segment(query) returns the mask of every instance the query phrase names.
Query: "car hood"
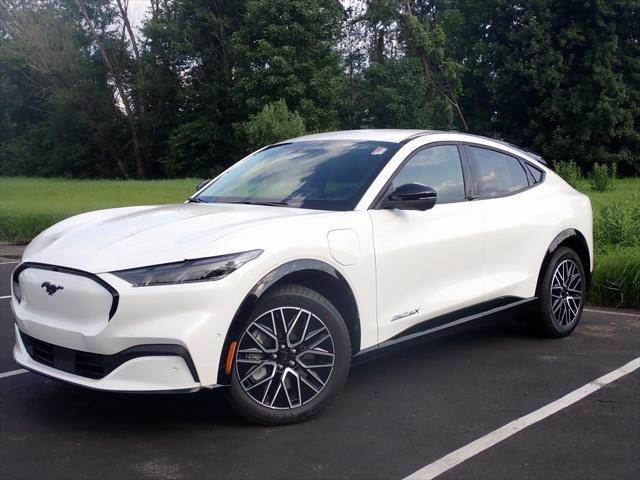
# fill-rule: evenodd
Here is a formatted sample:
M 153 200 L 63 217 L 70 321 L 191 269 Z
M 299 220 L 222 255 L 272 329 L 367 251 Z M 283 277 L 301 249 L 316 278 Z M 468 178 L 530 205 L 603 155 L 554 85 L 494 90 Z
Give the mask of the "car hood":
M 321 211 L 269 206 L 226 204 L 204 204 L 189 203 L 174 205 L 131 207 L 103 210 L 81 214 L 63 221 L 42 232 L 26 249 L 22 260 L 75 268 L 94 273 L 99 273 L 134 267 L 164 263 L 211 255 L 211 244 L 222 237 L 248 226 L 281 218 L 317 214 Z

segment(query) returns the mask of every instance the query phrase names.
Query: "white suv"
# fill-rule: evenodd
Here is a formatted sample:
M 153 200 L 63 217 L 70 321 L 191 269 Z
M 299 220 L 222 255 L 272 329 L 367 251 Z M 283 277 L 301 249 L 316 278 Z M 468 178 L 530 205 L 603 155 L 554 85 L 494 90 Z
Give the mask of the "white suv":
M 230 396 L 237 409 L 252 420 L 273 425 L 301 420 L 315 414 L 337 394 L 346 380 L 352 358 L 388 345 L 473 321 L 507 309 L 529 307 L 539 328 L 552 338 L 570 334 L 580 319 L 592 266 L 592 214 L 589 200 L 552 172 L 541 158 L 503 142 L 459 133 L 405 130 L 360 130 L 310 135 L 262 148 L 203 185 L 185 204 L 110 209 L 78 215 L 58 223 L 33 240 L 13 274 L 12 288 L 16 327 L 15 361 L 29 370 L 88 388 L 113 391 L 190 391 L 230 384 Z

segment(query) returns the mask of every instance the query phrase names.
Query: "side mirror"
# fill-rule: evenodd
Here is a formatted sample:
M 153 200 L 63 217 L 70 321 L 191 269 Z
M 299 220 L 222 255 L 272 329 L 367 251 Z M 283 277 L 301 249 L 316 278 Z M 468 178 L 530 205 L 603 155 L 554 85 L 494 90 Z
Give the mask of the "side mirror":
M 400 186 L 393 190 L 381 204 L 381 208 L 395 208 L 405 210 L 414 210 L 425 211 L 432 208 L 436 204 L 437 198 L 437 192 L 432 188 L 419 183 L 408 183 Z
M 206 179 L 202 181 L 196 186 L 195 191 L 197 191 L 201 189 L 203 187 L 209 182 L 212 180 L 210 179 Z

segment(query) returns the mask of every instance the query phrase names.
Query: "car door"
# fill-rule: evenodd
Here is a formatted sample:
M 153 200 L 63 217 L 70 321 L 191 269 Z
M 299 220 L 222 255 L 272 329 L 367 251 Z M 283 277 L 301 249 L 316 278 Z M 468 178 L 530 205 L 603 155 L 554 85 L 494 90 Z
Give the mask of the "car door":
M 485 234 L 479 205 L 471 201 L 471 191 L 466 189 L 460 145 L 452 144 L 438 144 L 424 147 L 412 153 L 394 175 L 385 188 L 385 196 L 393 189 L 408 183 L 421 183 L 436 190 L 438 197 L 434 207 L 425 211 L 385 209 L 375 205 L 369 211 L 373 229 L 376 265 L 379 341 L 385 341 L 419 323 L 474 304 L 483 296 L 482 267 Z
M 534 296 L 537 279 L 543 256 L 556 231 L 548 229 L 552 215 L 562 216 L 562 211 L 555 206 L 553 196 L 545 195 L 541 189 L 532 188 L 543 181 L 543 172 L 508 152 L 482 145 L 465 144 L 465 147 L 473 180 L 475 195 L 483 217 L 486 230 L 486 245 L 483 265 L 486 299 L 496 299 L 502 297 L 513 297 L 526 298 Z

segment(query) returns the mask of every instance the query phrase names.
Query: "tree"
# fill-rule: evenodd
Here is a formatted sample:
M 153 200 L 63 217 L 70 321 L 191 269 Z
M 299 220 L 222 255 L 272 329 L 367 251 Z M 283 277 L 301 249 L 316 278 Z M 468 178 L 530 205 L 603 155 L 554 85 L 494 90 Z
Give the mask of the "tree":
M 249 120 L 239 124 L 240 135 L 246 139 L 250 148 L 253 149 L 303 135 L 306 133 L 304 121 L 300 115 L 296 112 L 291 112 L 283 99 L 276 102 L 265 105 L 261 112 L 250 117 Z
M 153 55 L 152 62 L 160 80 L 154 87 L 156 97 L 167 99 L 165 115 L 160 108 L 156 125 L 163 125 L 164 138 L 159 141 L 159 156 L 166 173 L 170 175 L 190 175 L 205 176 L 210 175 L 211 169 L 230 165 L 241 154 L 236 141 L 233 125 L 246 119 L 245 110 L 233 96 L 235 60 L 235 52 L 231 40 L 244 18 L 245 7 L 243 1 L 230 2 L 223 0 L 185 0 L 178 2 L 154 3 L 154 13 L 144 28 Z M 171 84 L 169 91 L 161 90 Z
M 628 176 L 640 172 L 640 0 L 521 0 L 351 0 L 343 5 L 337 0 L 150 0 L 148 17 L 139 31 L 129 21 L 127 0 L 0 0 L 0 167 L 3 174 L 142 177 L 157 176 L 206 176 L 234 162 L 252 147 L 302 132 L 367 127 L 460 129 L 504 139 L 539 152 L 552 161 L 574 161 L 586 172 L 595 164 L 618 164 L 618 171 Z
M 446 54 L 447 36 L 439 20 L 439 11 L 432 2 L 417 2 L 421 10 L 420 15 L 415 15 L 410 0 L 405 0 L 403 36 L 407 45 L 408 54 L 418 58 L 422 67 L 422 72 L 427 84 L 453 108 L 464 130 L 468 130 L 468 125 L 460 105 L 461 85 L 460 79 L 463 69 L 462 64 Z
M 127 158 L 120 149 L 123 117 L 115 106 L 112 86 L 109 84 L 106 72 L 66 4 L 56 0 L 11 2 L 7 0 L 0 0 L 0 15 L 2 28 L 0 50 L 0 77 L 7 93 L 1 102 L 6 129 L 1 136 L 5 136 L 0 147 L 0 159 L 3 173 L 24 174 L 89 176 L 127 174 Z
M 620 163 L 621 169 L 627 174 L 639 171 L 640 131 L 640 47 L 638 40 L 638 1 L 591 2 L 550 0 L 544 1 L 530 0 L 516 7 L 498 1 L 494 13 L 494 23 L 488 38 L 494 53 L 492 58 L 494 78 L 490 86 L 496 131 L 515 142 L 536 149 L 552 160 L 574 161 L 586 171 L 595 163 Z
M 122 106 L 131 132 L 131 142 L 134 154 L 137 176 L 143 178 L 151 176 L 152 128 L 147 116 L 147 91 L 145 67 L 138 45 L 138 40 L 132 29 L 128 16 L 128 0 L 74 0 L 81 15 L 98 48 L 118 93 L 118 100 Z M 115 22 L 119 28 L 121 34 L 116 37 L 112 29 Z M 127 69 L 126 61 L 131 62 Z
M 362 0 L 358 2 L 352 1 L 343 11 L 341 33 L 339 48 L 343 73 L 338 92 L 338 101 L 337 108 L 340 128 L 347 129 L 353 129 L 361 126 L 365 115 L 366 107 L 364 103 L 368 93 L 365 89 L 363 74 L 369 63 L 368 23 L 366 19 L 366 7 Z
M 236 101 L 245 108 L 246 115 L 258 113 L 266 104 L 282 99 L 304 118 L 305 124 L 310 131 L 334 129 L 338 127 L 337 92 L 341 77 L 340 58 L 336 48 L 340 35 L 342 8 L 338 0 L 248 0 L 246 15 L 239 30 L 233 35 L 233 44 L 236 56 L 235 83 L 234 88 Z
M 383 63 L 374 63 L 365 71 L 364 76 L 366 96 L 363 100 L 363 104 L 366 108 L 366 115 L 363 119 L 362 126 L 373 128 L 412 128 L 435 129 L 450 129 L 452 124 L 453 112 L 443 97 L 436 94 L 425 81 L 421 64 L 417 58 L 406 57 L 395 60 L 388 60 Z

